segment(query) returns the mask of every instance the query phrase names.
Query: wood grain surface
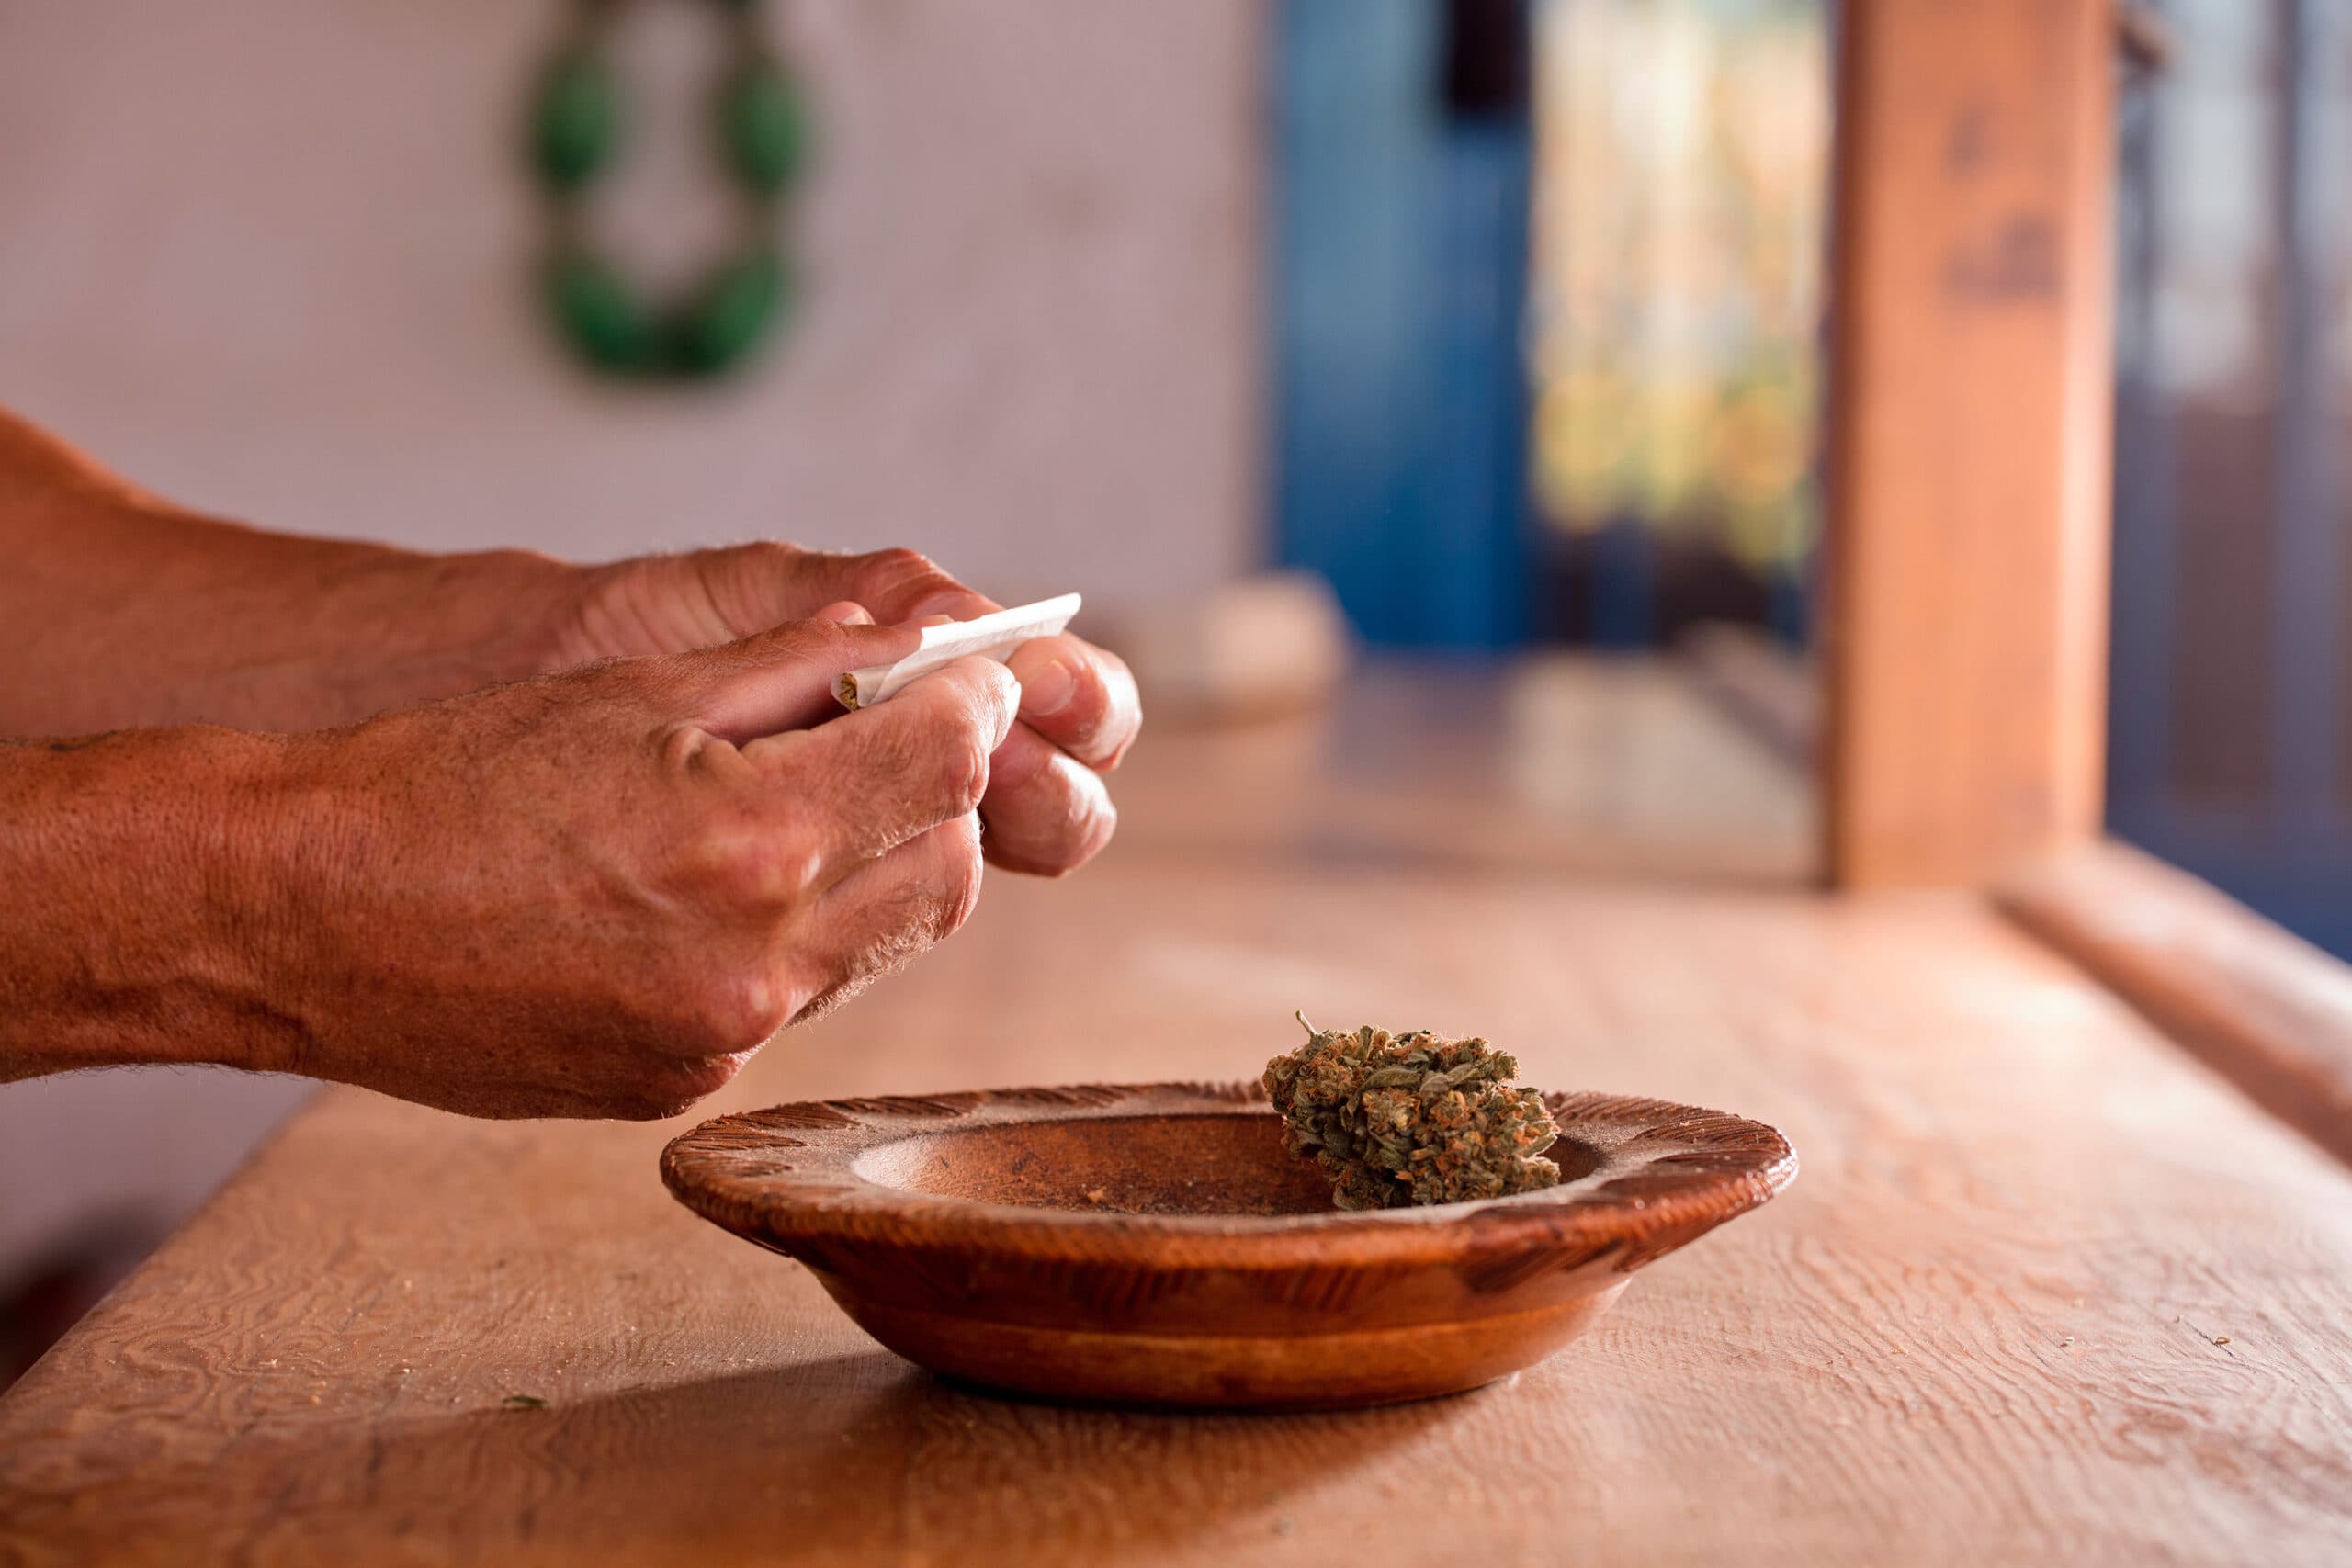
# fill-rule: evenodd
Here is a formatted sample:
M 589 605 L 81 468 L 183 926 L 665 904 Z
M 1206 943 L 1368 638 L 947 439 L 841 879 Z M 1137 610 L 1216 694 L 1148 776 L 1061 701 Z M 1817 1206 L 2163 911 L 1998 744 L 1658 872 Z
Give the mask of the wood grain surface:
M 2267 1110 L 2352 1165 L 2352 970 L 2197 878 L 2120 843 L 2102 843 L 2012 874 L 1996 891 L 2001 907 L 2028 929 L 2078 963 Z
M 709 1111 L 808 1099 L 1096 1079 L 1231 1079 L 1292 1041 L 1290 1014 L 1486 1032 L 1544 1088 L 1615 1089 L 1724 1107 L 1781 1126 L 1804 1155 L 1804 1179 L 1767 1208 L 1644 1271 L 1593 1334 L 1513 1380 L 1463 1397 L 1352 1415 L 1151 1416 L 1005 1402 L 941 1384 L 865 1339 L 799 1266 L 721 1234 L 663 1192 L 655 1156 L 683 1125 L 475 1123 L 356 1093 L 331 1093 L 0 1403 L 0 1559 L 15 1562 L 1204 1563 L 2342 1563 L 2352 1530 L 2352 1178 L 2174 1049 L 2100 987 L 1966 895 L 1830 899 L 1740 874 L 1710 886 L 1680 853 L 1669 876 L 1553 874 L 1540 837 L 1525 870 L 1451 851 L 1440 821 L 1383 859 L 1315 834 L 1264 835 L 1251 791 L 1336 767 L 1363 795 L 1370 737 L 1328 731 L 1159 739 L 1138 752 L 1136 802 L 1217 787 L 1248 852 L 1206 852 L 1207 818 L 1125 838 L 1099 866 L 1061 885 L 993 878 L 972 927 L 904 975 L 817 1027 L 783 1036 Z M 1451 761 L 1451 795 L 1514 790 L 1509 725 Z M 1716 725 L 1706 705 L 1675 703 L 1628 723 Z M 1693 734 L 1646 753 L 1686 758 L 1725 741 Z M 1606 824 L 1559 807 L 1561 844 Z M 1559 801 L 1619 798 L 1590 777 Z M 1577 733 L 1565 711 L 1516 733 Z
M 1874 0 L 1841 11 L 1829 392 L 1824 637 L 1828 721 L 1826 840 L 1830 874 L 1842 886 L 1981 886 L 2013 860 L 2096 833 L 2101 800 L 2108 589 L 2114 28 L 2109 0 Z
M 1266 726 L 1182 734 L 1155 728 L 1151 754 L 1119 777 L 1120 855 L 1183 857 L 1204 866 L 1259 867 L 1276 860 L 1317 865 L 1508 877 L 1553 876 L 1783 887 L 1812 875 L 1816 865 L 1813 801 L 1789 763 L 1739 726 L 1724 723 L 1722 704 L 1666 661 L 1540 657 L 1509 662 L 1471 657 L 1433 662 L 1374 662 L 1346 684 L 1330 710 Z

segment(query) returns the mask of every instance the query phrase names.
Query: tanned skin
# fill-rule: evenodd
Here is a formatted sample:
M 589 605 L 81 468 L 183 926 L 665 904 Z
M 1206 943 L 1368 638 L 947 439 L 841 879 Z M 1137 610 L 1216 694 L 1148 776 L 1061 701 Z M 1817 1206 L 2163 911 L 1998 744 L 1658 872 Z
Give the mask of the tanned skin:
M 953 931 L 975 906 L 984 863 L 1053 876 L 1084 864 L 1109 839 L 1116 818 L 1104 784 L 1141 722 L 1134 683 L 1116 658 L 1067 635 L 1027 644 L 1006 667 L 974 659 L 935 671 L 883 706 L 841 715 L 829 694 L 839 674 L 910 652 L 920 621 L 996 607 L 912 551 L 841 557 L 771 543 L 584 568 L 515 550 L 443 557 L 266 533 L 198 516 L 138 491 L 40 431 L 0 414 L 0 1080 L 107 1063 L 189 1062 L 310 1074 L 477 1115 L 668 1116 L 721 1085 L 777 1030 L 816 1014 Z

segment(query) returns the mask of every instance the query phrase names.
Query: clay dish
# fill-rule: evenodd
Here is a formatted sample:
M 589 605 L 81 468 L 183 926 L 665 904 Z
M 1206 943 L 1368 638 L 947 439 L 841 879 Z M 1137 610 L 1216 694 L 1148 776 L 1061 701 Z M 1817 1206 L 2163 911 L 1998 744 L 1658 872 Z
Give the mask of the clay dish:
M 942 1374 L 997 1389 L 1058 1400 L 1210 1407 L 1345 1407 L 1465 1391 L 1533 1363 L 1587 1330 L 1638 1269 L 1770 1198 L 1794 1177 L 1796 1157 L 1777 1131 L 1748 1120 L 1657 1100 L 1591 1094 L 1553 1095 L 1560 1187 L 1494 1201 L 1357 1213 L 1337 1212 L 1314 1166 L 1289 1154 L 1258 1086 L 1163 1085 L 1019 1089 L 797 1104 L 713 1120 L 673 1142 L 661 1160 L 665 1182 L 683 1202 L 723 1228 L 802 1261 L 856 1324 L 889 1348 Z

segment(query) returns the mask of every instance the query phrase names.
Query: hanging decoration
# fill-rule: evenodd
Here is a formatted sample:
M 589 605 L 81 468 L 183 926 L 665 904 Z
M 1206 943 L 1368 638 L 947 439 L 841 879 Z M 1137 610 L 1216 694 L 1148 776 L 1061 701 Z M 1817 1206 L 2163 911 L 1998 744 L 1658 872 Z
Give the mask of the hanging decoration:
M 628 131 L 628 105 L 608 47 L 614 20 L 627 0 L 575 0 L 571 28 L 540 74 L 529 122 L 531 165 L 547 200 L 550 235 L 538 279 L 543 301 L 556 328 L 582 362 L 602 372 L 635 379 L 698 379 L 718 376 L 742 364 L 789 312 L 794 277 L 778 241 L 781 206 L 805 168 L 809 136 L 805 98 L 763 35 L 759 0 L 694 0 L 718 12 L 729 30 L 729 50 L 710 93 L 711 146 L 740 197 L 740 239 L 682 299 L 651 301 L 589 239 L 585 203 L 599 177 L 615 163 Z

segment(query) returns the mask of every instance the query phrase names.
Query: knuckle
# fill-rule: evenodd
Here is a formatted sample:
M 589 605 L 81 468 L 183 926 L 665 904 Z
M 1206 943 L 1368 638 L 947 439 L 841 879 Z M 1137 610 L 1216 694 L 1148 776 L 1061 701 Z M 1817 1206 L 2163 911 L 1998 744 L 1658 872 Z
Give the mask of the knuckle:
M 824 863 L 820 829 L 802 810 L 785 817 L 740 789 L 704 804 L 675 849 L 674 891 L 690 899 L 708 918 L 734 923 L 746 916 L 764 918 L 797 904 L 820 882 Z
M 759 539 L 708 552 L 730 558 L 733 562 L 764 571 L 780 571 L 797 565 L 805 552 L 796 547 L 773 539 Z
M 789 552 L 775 541 L 763 539 L 694 549 L 667 558 L 673 568 L 708 586 L 722 590 L 752 586 L 787 565 Z
M 765 650 L 798 660 L 829 660 L 855 649 L 857 633 L 841 623 L 823 619 L 810 618 L 784 622 L 771 631 Z
M 710 733 L 698 725 L 688 723 L 668 723 L 656 729 L 654 744 L 659 765 L 665 775 L 677 776 L 702 772 L 713 764 Z
M 858 558 L 863 569 L 872 572 L 910 576 L 934 572 L 938 570 L 932 559 L 921 552 L 910 547 L 894 547 L 868 553 Z
M 950 745 L 942 780 L 948 796 L 948 807 L 953 816 L 965 816 L 966 811 L 978 811 L 983 795 L 988 795 L 988 750 L 977 740 L 967 739 Z
M 941 578 L 945 575 L 929 557 L 915 549 L 900 547 L 869 553 L 858 558 L 857 581 L 887 589 L 899 589 Z
M 952 816 L 959 817 L 976 810 L 986 792 L 989 774 L 989 753 L 982 738 L 966 729 L 941 748 L 938 768 L 938 789 Z
M 685 1047 L 685 1057 L 707 1060 L 752 1053 L 783 1027 L 790 1014 L 786 988 L 762 968 L 755 967 L 720 977 L 707 978 L 688 992 L 689 1000 L 675 1032 L 679 1043 Z
M 892 547 L 857 558 L 852 581 L 856 590 L 855 596 L 887 620 L 892 614 L 904 613 L 932 596 L 944 592 L 960 591 L 961 585 L 928 556 L 909 547 Z
M 820 882 L 824 865 L 823 855 L 808 835 L 797 830 L 744 835 L 736 841 L 727 858 L 727 892 L 734 903 L 763 910 L 783 909 L 804 900 Z
M 777 585 L 790 582 L 799 569 L 800 550 L 776 540 L 763 539 L 698 551 L 685 558 L 695 565 L 723 613 L 732 604 L 744 610 L 745 619 L 737 623 L 747 628 L 772 615 L 762 616 Z
M 1006 664 L 989 658 L 977 658 L 969 661 L 974 672 L 982 682 L 984 705 L 998 711 L 1008 724 L 1017 712 L 1021 693 L 1019 681 Z

